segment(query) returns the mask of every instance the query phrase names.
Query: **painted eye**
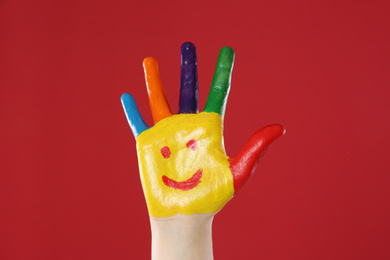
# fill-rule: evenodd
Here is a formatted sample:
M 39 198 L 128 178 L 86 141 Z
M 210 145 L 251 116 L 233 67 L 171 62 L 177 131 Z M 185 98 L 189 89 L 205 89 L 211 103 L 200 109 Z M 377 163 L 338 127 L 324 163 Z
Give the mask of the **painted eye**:
M 161 148 L 161 153 L 165 159 L 168 159 L 170 156 L 171 152 L 168 146 L 163 146 L 165 147 Z
M 196 141 L 194 140 L 190 140 L 186 145 L 189 149 L 194 150 L 194 151 L 197 150 L 198 146 Z

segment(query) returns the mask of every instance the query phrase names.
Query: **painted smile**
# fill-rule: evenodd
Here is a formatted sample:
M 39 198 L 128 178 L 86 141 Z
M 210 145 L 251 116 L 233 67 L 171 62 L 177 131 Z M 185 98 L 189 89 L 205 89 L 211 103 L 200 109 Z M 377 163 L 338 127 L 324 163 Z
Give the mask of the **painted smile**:
M 175 181 L 164 175 L 163 174 L 162 179 L 165 185 L 172 188 L 177 189 L 183 190 L 184 191 L 192 189 L 196 187 L 200 182 L 201 176 L 202 178 L 202 173 L 203 169 L 199 169 L 191 178 L 185 181 L 179 182 Z

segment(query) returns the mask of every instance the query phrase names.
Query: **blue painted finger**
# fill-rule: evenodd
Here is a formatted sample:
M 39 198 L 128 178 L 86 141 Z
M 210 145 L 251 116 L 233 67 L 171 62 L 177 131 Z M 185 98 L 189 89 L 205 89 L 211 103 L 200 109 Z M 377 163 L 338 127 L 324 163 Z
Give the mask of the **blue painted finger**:
M 121 99 L 122 105 L 130 127 L 133 133 L 135 138 L 144 131 L 148 129 L 149 128 L 142 117 L 138 109 L 134 99 L 132 95 L 128 93 L 124 93 L 121 97 Z
M 181 69 L 180 90 L 179 109 L 179 113 L 198 113 L 198 85 L 197 66 L 197 62 L 196 49 L 195 45 L 189 42 L 187 42 L 182 44 L 181 49 Z

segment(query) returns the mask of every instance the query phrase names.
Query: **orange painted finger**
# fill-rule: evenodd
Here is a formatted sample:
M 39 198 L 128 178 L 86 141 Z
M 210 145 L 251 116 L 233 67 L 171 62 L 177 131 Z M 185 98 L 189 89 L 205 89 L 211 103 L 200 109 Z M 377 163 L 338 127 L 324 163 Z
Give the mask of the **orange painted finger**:
M 166 97 L 161 81 L 158 68 L 157 60 L 153 57 L 149 57 L 144 59 L 143 63 L 145 78 L 148 94 L 150 107 L 152 112 L 154 123 L 156 123 L 163 119 L 172 116 L 171 111 L 168 103 Z

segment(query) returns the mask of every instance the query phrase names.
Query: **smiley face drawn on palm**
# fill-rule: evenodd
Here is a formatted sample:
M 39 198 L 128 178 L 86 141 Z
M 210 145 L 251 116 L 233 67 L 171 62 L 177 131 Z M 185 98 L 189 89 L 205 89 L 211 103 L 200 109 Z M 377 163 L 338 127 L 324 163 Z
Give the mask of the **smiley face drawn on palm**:
M 168 216 L 178 213 L 183 214 L 210 213 L 219 211 L 234 195 L 233 177 L 229 168 L 229 162 L 222 145 L 222 139 L 221 118 L 219 114 L 202 112 L 198 114 L 183 114 L 175 115 L 160 121 L 153 127 L 143 132 L 137 139 L 137 147 L 139 164 L 144 191 L 150 214 L 154 216 Z
M 172 116 L 160 79 L 156 59 L 147 57 L 144 61 L 144 69 L 150 104 L 155 125 L 149 129 L 140 114 L 133 97 L 126 93 L 122 95 L 122 103 L 129 123 L 137 142 L 138 161 L 142 186 L 150 215 L 154 217 L 168 217 L 177 214 L 183 214 L 216 213 L 226 204 L 251 176 L 258 159 L 263 152 L 276 138 L 284 133 L 283 127 L 279 125 L 270 125 L 256 132 L 236 157 L 228 157 L 225 152 L 223 141 L 223 118 L 230 87 L 231 76 L 234 60 L 234 51 L 228 47 L 222 48 L 219 55 L 216 69 L 209 95 L 204 111 L 198 114 L 198 90 L 196 48 L 192 43 L 183 43 L 182 48 L 181 82 L 180 91 L 179 114 Z

